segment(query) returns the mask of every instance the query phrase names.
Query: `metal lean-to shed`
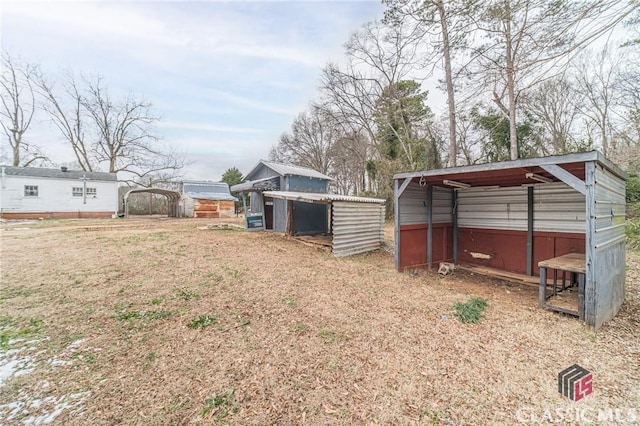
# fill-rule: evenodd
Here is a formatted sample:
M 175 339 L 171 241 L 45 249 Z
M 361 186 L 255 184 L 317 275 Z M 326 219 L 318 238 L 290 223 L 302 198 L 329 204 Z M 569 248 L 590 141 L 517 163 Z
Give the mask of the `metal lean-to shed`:
M 540 275 L 539 263 L 546 274 L 547 260 L 567 255 L 582 259 L 583 282 L 580 286 L 580 297 L 576 311 L 585 323 L 597 329 L 601 324 L 615 316 L 623 302 L 625 293 L 625 174 L 598 151 L 572 154 L 398 174 L 394 175 L 395 219 L 395 260 L 397 269 L 430 268 L 443 261 L 479 266 L 531 276 Z M 540 305 L 546 307 L 546 281 L 540 284 Z
M 295 214 L 299 210 L 305 211 L 305 205 L 326 205 L 328 210 L 329 223 L 317 226 L 328 228 L 328 233 L 332 235 L 331 245 L 333 254 L 338 257 L 349 256 L 375 250 L 381 247 L 384 240 L 385 209 L 384 205 L 385 201 L 381 199 L 330 194 L 283 191 L 265 191 L 263 196 L 286 201 L 289 214 L 287 218 L 286 232 L 290 235 L 295 235 L 296 220 L 307 221 L 306 216 Z

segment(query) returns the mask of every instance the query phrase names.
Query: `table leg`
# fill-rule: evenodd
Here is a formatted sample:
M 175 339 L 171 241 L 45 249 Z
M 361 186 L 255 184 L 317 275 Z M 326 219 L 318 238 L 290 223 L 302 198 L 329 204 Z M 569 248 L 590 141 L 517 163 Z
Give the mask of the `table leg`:
M 555 296 L 557 293 L 557 277 L 558 279 L 557 269 L 554 269 L 553 272 L 553 295 Z
M 546 267 L 540 267 L 540 276 L 539 299 L 539 306 L 540 308 L 544 308 L 545 303 L 546 299 L 546 286 L 547 274 Z

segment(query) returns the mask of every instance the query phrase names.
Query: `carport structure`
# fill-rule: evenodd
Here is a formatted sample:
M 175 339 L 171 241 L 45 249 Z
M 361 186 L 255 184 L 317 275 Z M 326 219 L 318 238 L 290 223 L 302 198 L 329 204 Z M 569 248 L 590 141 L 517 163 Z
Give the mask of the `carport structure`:
M 158 188 L 135 188 L 128 191 L 124 196 L 124 211 L 125 217 L 129 217 L 129 205 L 128 203 L 130 195 L 136 193 L 146 193 L 164 195 L 167 199 L 168 206 L 167 215 L 169 217 L 180 217 L 180 207 L 179 205 L 181 197 L 180 192 L 176 191 Z
M 396 174 L 394 178 L 395 233 L 395 260 L 397 269 L 430 268 L 444 261 L 530 277 L 542 274 L 543 278 L 540 282 L 540 306 L 575 315 L 595 329 L 616 314 L 625 298 L 625 174 L 598 151 Z M 555 278 L 551 295 L 547 292 L 546 270 L 553 265 L 553 277 L 562 272 L 564 290 L 564 271 L 570 271 L 570 286 L 575 281 L 578 288 L 575 310 L 552 306 L 547 300 L 557 294 Z M 575 267 L 576 258 L 583 269 L 564 269 L 562 261 L 571 260 Z

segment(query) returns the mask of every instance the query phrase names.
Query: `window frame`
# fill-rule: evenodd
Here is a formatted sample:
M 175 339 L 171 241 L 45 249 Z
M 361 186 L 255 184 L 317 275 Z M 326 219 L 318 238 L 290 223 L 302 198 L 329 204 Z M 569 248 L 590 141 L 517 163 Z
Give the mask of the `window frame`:
M 23 191 L 24 197 L 32 198 L 36 198 L 39 197 L 39 186 L 37 185 L 24 185 L 24 193 Z

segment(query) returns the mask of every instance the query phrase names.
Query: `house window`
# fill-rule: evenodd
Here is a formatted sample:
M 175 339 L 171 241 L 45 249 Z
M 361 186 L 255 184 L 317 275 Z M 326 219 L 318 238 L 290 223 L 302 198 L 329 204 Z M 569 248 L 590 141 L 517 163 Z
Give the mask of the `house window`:
M 83 195 L 83 188 L 81 187 L 73 187 L 72 190 L 72 196 L 75 197 L 82 197 Z
M 93 188 L 87 187 L 86 189 L 86 193 L 87 197 L 91 197 L 95 198 L 97 195 L 97 188 Z
M 38 197 L 38 186 L 30 185 L 25 185 L 24 188 L 24 196 L 27 197 Z

